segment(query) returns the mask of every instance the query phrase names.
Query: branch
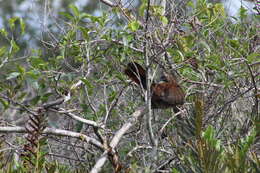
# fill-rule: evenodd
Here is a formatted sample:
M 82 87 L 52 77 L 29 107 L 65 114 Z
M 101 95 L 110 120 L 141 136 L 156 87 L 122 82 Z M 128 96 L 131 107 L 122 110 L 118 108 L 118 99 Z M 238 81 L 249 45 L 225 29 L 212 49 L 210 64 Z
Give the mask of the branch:
M 116 40 L 115 39 L 109 40 L 103 39 L 99 39 L 97 40 L 93 40 L 89 42 L 90 41 L 79 41 L 79 43 L 68 44 L 67 46 L 70 47 L 79 45 L 88 44 L 90 45 L 95 44 L 107 43 L 111 43 L 111 42 L 119 45 L 125 47 L 129 48 L 137 52 L 143 53 L 143 50 L 139 48 L 134 47 L 130 45 L 126 44 L 122 41 Z
M 62 104 L 65 100 L 63 97 L 56 100 L 52 101 L 51 101 L 47 103 L 43 104 L 43 108 L 46 110 L 52 107 Z
M 147 70 L 146 74 L 147 78 L 146 77 L 147 89 L 145 95 L 145 99 L 148 111 L 147 118 L 147 125 L 149 137 L 152 145 L 155 146 L 156 146 L 156 140 L 153 132 L 152 125 L 152 117 L 151 100 L 151 95 L 152 95 L 150 86 L 151 86 L 152 75 L 151 74 L 150 60 L 149 58 L 148 47 L 147 43 L 149 43 L 148 40 L 148 34 L 147 36 L 148 31 L 148 27 L 150 15 L 150 4 L 151 6 L 150 0 L 148 0 L 147 3 L 146 14 L 145 23 L 145 27 L 144 44 L 143 48 L 145 63 Z
M 108 150 L 114 150 L 114 149 L 118 144 L 120 140 L 123 136 L 137 121 L 146 111 L 146 107 L 140 107 L 133 113 L 131 118 L 129 119 L 128 120 L 116 133 L 111 141 L 109 145 L 111 148 L 104 152 L 101 156 L 97 161 L 96 163 L 90 172 L 91 173 L 96 173 L 100 172 L 100 171 L 102 167 L 105 163 L 107 159 L 108 155 Z
M 228 105 L 235 101 L 242 96 L 248 92 L 252 89 L 254 88 L 252 86 L 246 90 L 245 91 L 234 96 L 231 96 L 231 99 L 230 99 L 226 102 L 223 104 L 222 104 L 223 106 L 216 111 L 216 112 L 209 115 L 207 120 L 205 120 L 205 123 L 206 125 L 211 118 L 216 116 L 217 115 L 221 114 L 225 109 Z
M 133 157 L 133 154 L 132 153 L 140 149 L 153 149 L 153 147 L 152 146 L 148 146 L 142 145 L 144 146 L 137 146 L 134 148 L 129 152 L 127 154 L 128 157 Z M 169 155 L 173 155 L 173 153 L 171 153 L 171 152 L 164 149 L 160 149 L 160 148 L 157 150 L 163 153 L 165 153 Z
M 157 136 L 161 136 L 164 130 L 169 123 L 176 117 L 182 113 L 183 113 L 183 110 L 180 111 L 176 113 L 170 118 L 167 120 L 159 131 L 159 135 Z
M 37 115 L 37 113 L 31 110 L 26 106 L 21 103 L 18 102 L 13 100 L 13 99 L 10 98 L 0 93 L 0 97 L 1 97 L 6 100 L 8 100 L 8 102 L 10 102 L 15 105 L 20 106 L 22 109 L 35 116 Z
M 208 85 L 214 87 L 220 88 L 224 88 L 224 85 L 217 84 L 204 82 L 194 81 L 187 79 L 185 79 L 184 82 L 192 83 L 193 84 L 204 85 Z
M 133 16 L 133 15 L 127 13 L 130 11 L 130 10 L 126 8 L 122 7 L 124 6 L 121 1 L 116 1 L 118 2 L 114 3 L 108 0 L 100 0 L 101 2 L 109 6 L 114 8 L 118 8 L 127 19 L 127 20 L 131 21 L 134 20 L 138 20 L 134 17 Z M 139 23 L 141 23 L 140 21 Z
M 89 120 L 85 119 L 73 114 L 70 112 L 69 112 L 62 108 L 57 108 L 59 109 L 48 109 L 51 111 L 59 113 L 64 114 L 75 120 L 83 123 L 94 127 L 101 128 L 102 128 L 103 130 L 104 126 L 94 121 Z
M 104 121 L 105 126 L 108 118 L 115 106 L 117 106 L 117 104 L 119 100 L 119 99 L 121 96 L 123 92 L 128 85 L 125 86 L 121 89 L 117 95 L 117 96 L 112 102 L 109 106 L 108 111 L 107 109 Z
M 80 139 L 95 146 L 101 150 L 103 151 L 104 149 L 104 147 L 100 142 L 93 138 L 87 136 L 81 133 L 74 132 L 66 130 L 51 128 L 47 128 L 42 132 L 45 134 L 51 135 L 62 136 L 71 137 Z M 6 127 L 0 126 L 0 133 L 27 133 L 26 128 L 18 126 L 12 127 Z
M 258 92 L 257 85 L 255 79 L 255 77 L 249 64 L 245 61 L 246 64 L 250 73 L 251 79 L 253 84 L 254 90 L 255 101 L 255 105 L 253 106 L 255 106 L 253 110 L 252 111 L 253 114 L 255 110 L 256 115 L 257 117 L 259 112 L 258 109 L 259 102 L 258 104 L 258 98 L 257 94 Z M 259 117 L 256 118 L 259 119 Z
M 22 107 L 20 108 L 35 116 L 39 115 L 38 114 L 37 112 L 33 111 L 30 109 L 25 105 L 10 98 L 2 94 L 0 94 L 0 98 L 1 97 L 4 99 L 8 100 L 8 102 L 10 102 L 15 105 Z M 51 109 L 49 108 L 62 104 L 65 100 L 66 102 L 66 97 L 61 97 L 63 98 L 60 98 L 56 100 L 48 102 L 42 105 L 41 107 L 46 110 Z
M 100 0 L 101 2 L 111 7 L 116 7 L 117 5 L 112 2 L 108 0 Z

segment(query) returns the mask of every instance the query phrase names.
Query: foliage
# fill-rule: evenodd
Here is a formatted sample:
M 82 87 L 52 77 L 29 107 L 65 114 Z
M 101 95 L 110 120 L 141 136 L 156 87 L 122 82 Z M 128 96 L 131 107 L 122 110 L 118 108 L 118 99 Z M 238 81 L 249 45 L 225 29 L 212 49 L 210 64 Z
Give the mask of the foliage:
M 1 138 L 0 144 L 1 172 L 59 172 L 89 172 L 103 152 L 108 153 L 110 163 L 101 171 L 111 172 L 119 167 L 125 171 L 132 172 L 144 171 L 151 172 L 166 170 L 174 172 L 260 172 L 259 148 L 259 90 L 259 45 L 258 22 L 256 16 L 249 20 L 245 11 L 241 10 L 241 21 L 236 23 L 229 21 L 221 4 L 213 4 L 203 0 L 199 0 L 195 5 L 192 1 L 176 6 L 172 3 L 165 8 L 157 5 L 151 5 L 149 22 L 144 22 L 147 14 L 147 1 L 142 1 L 138 8 L 129 10 L 127 7 L 115 6 L 109 11 L 103 11 L 99 17 L 81 11 L 74 5 L 69 6 L 70 10 L 59 14 L 62 30 L 54 40 L 42 40 L 44 49 L 31 49 L 29 54 L 22 58 L 17 55 L 22 51 L 18 40 L 27 32 L 23 19 L 16 17 L 9 19 L 8 28 L 0 29 L 1 38 L 6 39 L 8 44 L 0 47 L 0 95 L 1 133 L 5 133 L 2 127 L 23 126 L 30 126 L 32 130 L 18 131 L 29 134 L 29 138 L 19 135 L 14 136 L 6 132 Z M 139 105 L 144 105 L 140 88 L 130 87 L 126 77 L 122 72 L 128 62 L 133 60 L 144 64 L 145 46 L 154 73 L 156 81 L 159 74 L 158 68 L 167 71 L 174 71 L 180 78 L 180 85 L 186 90 L 186 102 L 182 109 L 181 115 L 175 116 L 172 110 L 154 110 L 153 128 L 158 144 L 155 151 L 151 145 L 144 118 L 124 135 L 116 148 L 111 148 L 109 144 L 114 136 Z M 83 134 L 96 140 L 104 147 L 100 148 L 84 140 Z M 60 129 L 68 131 L 58 135 L 51 129 Z M 29 143 L 26 154 L 20 150 Z M 75 138 L 76 133 L 82 134 L 81 138 Z M 11 34 L 18 31 L 17 39 Z M 166 133 L 164 137 L 160 133 L 164 129 Z M 186 15 L 187 9 L 193 9 Z M 12 148 L 10 152 L 3 149 Z M 42 118 L 36 119 L 39 114 Z

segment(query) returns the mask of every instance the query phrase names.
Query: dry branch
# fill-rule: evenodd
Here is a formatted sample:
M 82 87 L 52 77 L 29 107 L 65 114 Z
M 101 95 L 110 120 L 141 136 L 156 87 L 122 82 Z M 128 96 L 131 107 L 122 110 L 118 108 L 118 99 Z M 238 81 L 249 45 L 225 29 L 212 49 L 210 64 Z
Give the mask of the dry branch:
M 137 122 L 138 118 L 139 118 L 145 113 L 146 109 L 146 107 L 145 106 L 138 108 L 132 115 L 132 117 L 117 131 L 115 135 L 111 141 L 109 145 L 110 149 L 110 150 L 114 150 L 114 149 L 118 144 L 120 140 L 127 131 Z M 93 168 L 92 169 L 90 173 L 96 173 L 100 172 L 100 171 L 102 167 L 105 163 L 107 159 L 108 155 L 108 151 L 109 150 L 105 151 L 97 161 Z
M 105 126 L 94 121 L 85 119 L 74 114 L 62 108 L 57 108 L 59 109 L 51 109 L 49 110 L 55 112 L 59 113 L 64 114 L 75 120 L 83 123 L 94 127 L 101 128 L 103 129 L 104 127 Z
M 80 133 L 70 131 L 66 130 L 57 129 L 53 128 L 46 128 L 43 132 L 44 134 L 60 136 L 63 136 L 77 138 L 82 140 L 93 145 L 102 150 L 104 150 L 104 146 L 98 141 L 95 139 Z M 2 127 L 1 125 L 0 129 L 0 133 L 27 133 L 26 128 L 18 126 L 12 127 Z

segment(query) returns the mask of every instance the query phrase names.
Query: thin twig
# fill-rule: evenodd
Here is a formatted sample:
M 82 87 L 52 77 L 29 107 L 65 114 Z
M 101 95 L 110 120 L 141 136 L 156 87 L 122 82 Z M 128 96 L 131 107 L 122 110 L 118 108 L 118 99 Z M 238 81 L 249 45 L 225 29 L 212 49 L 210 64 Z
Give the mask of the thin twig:
M 217 84 L 204 82 L 197 81 L 193 81 L 188 79 L 184 79 L 184 82 L 186 82 L 194 84 L 204 85 L 208 85 L 213 87 L 224 88 L 224 85 Z
M 153 149 L 153 147 L 151 146 L 136 146 L 136 147 L 132 149 L 132 150 L 127 153 L 127 156 L 132 157 L 133 156 L 133 152 L 134 152 L 140 149 Z M 157 150 L 163 153 L 170 154 L 168 155 L 173 155 L 173 153 L 171 153 L 171 152 L 164 149 L 159 149 Z
M 117 96 L 109 106 L 110 107 L 106 108 L 106 114 L 104 122 L 105 126 L 107 121 L 107 120 L 112 111 L 117 104 L 119 100 L 119 99 L 123 93 L 123 92 L 128 85 L 127 85 L 123 87 L 119 92 Z
M 181 111 L 183 110 L 180 111 L 172 116 L 172 117 L 167 120 L 159 131 L 159 135 L 157 136 L 161 136 L 163 132 L 166 127 L 174 118 L 184 112 Z
M 258 116 L 259 111 L 258 110 L 258 104 L 259 106 L 257 94 L 258 92 L 257 85 L 255 81 L 255 76 L 254 76 L 251 68 L 249 64 L 245 61 L 246 64 L 250 73 L 251 78 L 254 88 L 254 92 L 255 102 L 254 109 L 252 111 L 253 114 L 255 110 L 256 117 L 257 116 Z M 257 117 L 258 119 L 260 118 L 258 117 Z

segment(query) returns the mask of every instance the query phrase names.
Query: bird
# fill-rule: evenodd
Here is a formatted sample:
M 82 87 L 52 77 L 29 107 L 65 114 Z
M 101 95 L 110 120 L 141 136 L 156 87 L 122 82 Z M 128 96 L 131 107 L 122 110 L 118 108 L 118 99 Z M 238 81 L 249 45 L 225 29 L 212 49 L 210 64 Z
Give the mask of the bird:
M 152 82 L 151 86 L 151 95 L 152 93 L 151 102 L 151 108 L 154 109 L 162 109 L 173 108 L 173 109 L 175 113 L 179 111 L 180 110 L 176 107 L 184 104 L 185 93 L 184 92 L 180 85 L 179 85 L 175 76 L 169 73 L 164 72 L 161 78 L 162 82 L 156 83 Z M 136 62 L 129 62 L 124 71 L 125 74 L 134 82 L 140 86 L 144 89 L 147 90 L 146 74 L 146 70 L 139 64 Z

